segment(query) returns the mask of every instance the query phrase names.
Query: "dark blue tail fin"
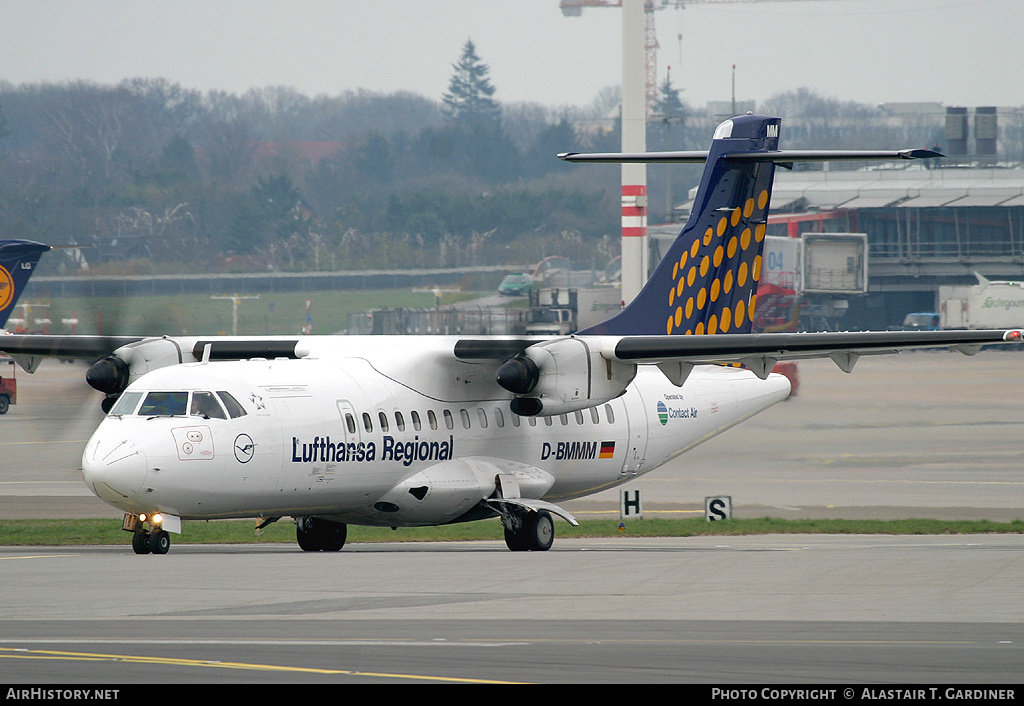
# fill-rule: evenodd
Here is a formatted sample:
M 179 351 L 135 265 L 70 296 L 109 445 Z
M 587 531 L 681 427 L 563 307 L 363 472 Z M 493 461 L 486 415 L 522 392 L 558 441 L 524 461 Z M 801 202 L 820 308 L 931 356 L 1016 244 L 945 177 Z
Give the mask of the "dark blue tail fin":
M 690 218 L 636 299 L 615 317 L 579 333 L 585 334 L 631 335 L 745 333 L 751 330 L 775 164 L 765 153 L 777 150 L 781 118 L 749 115 L 731 119 L 721 124 L 716 131 Z
M 52 247 L 28 240 L 0 240 L 0 328 L 5 325 L 42 254 Z

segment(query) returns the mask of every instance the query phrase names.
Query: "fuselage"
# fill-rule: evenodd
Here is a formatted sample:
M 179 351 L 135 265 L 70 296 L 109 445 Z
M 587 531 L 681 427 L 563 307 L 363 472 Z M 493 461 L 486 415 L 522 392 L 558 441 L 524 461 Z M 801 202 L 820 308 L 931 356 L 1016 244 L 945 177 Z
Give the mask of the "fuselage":
M 520 417 L 509 410 L 511 395 L 493 383 L 489 366 L 453 361 L 454 337 L 329 337 L 300 359 L 225 361 L 170 366 L 145 374 L 129 386 L 90 440 L 82 457 L 85 482 L 100 498 L 129 513 L 164 512 L 188 519 L 317 515 L 352 524 L 395 526 L 438 524 L 473 518 L 474 506 L 494 494 L 497 475 L 514 478 L 523 497 L 557 501 L 582 496 L 629 481 L 788 396 L 789 382 L 776 374 L 763 381 L 744 369 L 713 366 L 697 366 L 681 388 L 673 386 L 655 366 L 643 366 L 622 396 L 581 411 L 548 417 Z

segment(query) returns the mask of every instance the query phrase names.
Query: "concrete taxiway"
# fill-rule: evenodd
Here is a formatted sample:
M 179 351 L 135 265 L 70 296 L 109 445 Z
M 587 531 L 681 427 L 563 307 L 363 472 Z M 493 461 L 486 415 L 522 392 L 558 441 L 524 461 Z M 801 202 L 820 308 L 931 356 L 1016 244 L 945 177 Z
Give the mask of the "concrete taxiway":
M 646 683 L 683 681 L 724 685 L 747 683 L 1011 683 L 1019 680 L 1024 653 L 1024 611 L 1018 597 L 1024 581 L 1024 542 L 1018 534 L 975 537 L 740 537 L 730 538 L 563 540 L 547 553 L 512 554 L 500 543 L 350 545 L 338 554 L 306 554 L 287 544 L 255 547 L 177 546 L 167 556 L 135 556 L 125 547 L 0 548 L 0 668 L 12 682 L 50 683 L 231 682 L 423 682 L 430 681 Z

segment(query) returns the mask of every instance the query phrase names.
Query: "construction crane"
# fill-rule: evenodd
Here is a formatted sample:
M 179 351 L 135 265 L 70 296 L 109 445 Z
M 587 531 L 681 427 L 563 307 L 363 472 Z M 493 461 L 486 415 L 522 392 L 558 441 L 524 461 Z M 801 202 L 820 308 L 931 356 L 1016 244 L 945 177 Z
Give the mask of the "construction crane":
M 657 69 L 657 52 L 659 45 L 655 29 L 655 11 L 668 8 L 683 9 L 686 5 L 707 4 L 745 4 L 767 2 L 805 2 L 809 0 L 644 0 L 644 21 L 646 66 L 646 93 L 648 106 L 653 105 L 656 99 L 658 78 Z M 560 0 L 559 7 L 565 17 L 580 17 L 585 7 L 622 7 L 622 0 Z

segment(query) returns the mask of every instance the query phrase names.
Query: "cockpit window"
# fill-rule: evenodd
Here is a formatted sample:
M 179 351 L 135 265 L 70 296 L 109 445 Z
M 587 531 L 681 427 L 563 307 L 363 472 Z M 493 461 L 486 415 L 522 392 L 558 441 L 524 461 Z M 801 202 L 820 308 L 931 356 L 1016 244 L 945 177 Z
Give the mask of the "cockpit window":
M 152 392 L 148 393 L 137 414 L 144 416 L 185 415 L 187 406 L 188 392 Z
M 245 410 L 239 402 L 229 393 L 225 391 L 217 391 L 217 393 L 224 405 L 230 418 L 236 418 L 244 416 L 247 414 Z
M 227 417 L 224 411 L 211 392 L 201 391 L 197 391 L 192 394 L 192 400 L 190 410 L 190 415 L 216 419 L 226 419 Z
M 123 392 L 111 410 L 109 415 L 129 415 L 133 413 L 142 396 L 142 392 Z

